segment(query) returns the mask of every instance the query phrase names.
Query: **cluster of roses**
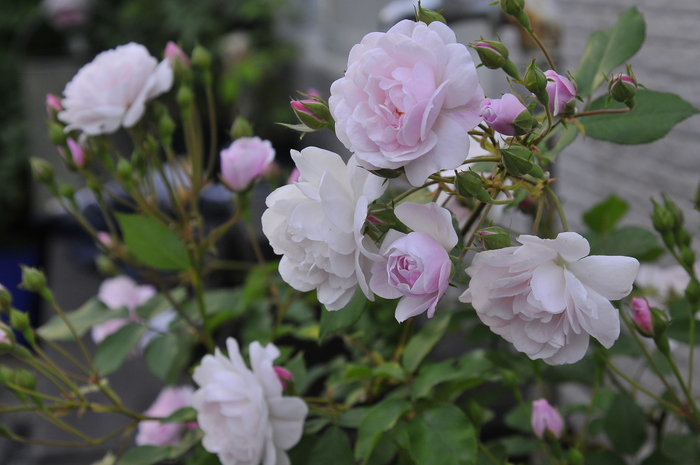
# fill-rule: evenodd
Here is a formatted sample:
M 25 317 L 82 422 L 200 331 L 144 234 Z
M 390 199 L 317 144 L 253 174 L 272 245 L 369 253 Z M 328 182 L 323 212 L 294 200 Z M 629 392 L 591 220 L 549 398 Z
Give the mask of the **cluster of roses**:
M 300 291 L 316 290 L 318 299 L 329 310 L 341 310 L 350 300 L 358 286 L 367 297 L 400 298 L 395 312 L 398 322 L 425 312 L 432 317 L 455 272 L 451 255 L 461 258 L 462 250 L 455 250 L 459 241 L 448 210 L 436 204 L 400 203 L 392 211 L 403 227 L 388 229 L 381 241 L 367 233 L 369 223 L 381 221 L 369 214 L 370 206 L 386 191 L 386 178 L 404 174 L 411 185 L 419 187 L 441 170 L 458 169 L 468 157 L 471 131 L 483 122 L 507 137 L 535 125 L 528 110 L 518 97 L 509 93 L 499 99 L 485 99 L 470 54 L 445 24 L 402 21 L 385 33 L 370 33 L 351 50 L 346 75 L 332 84 L 328 110 L 333 121 L 314 117 L 327 127 L 334 127 L 339 140 L 354 154 L 347 163 L 335 153 L 312 147 L 291 154 L 300 175 L 296 181 L 271 193 L 261 224 L 275 252 L 282 256 L 278 271 L 286 282 Z M 618 315 L 611 302 L 629 294 L 639 265 L 633 258 L 590 256 L 588 242 L 576 233 L 566 231 L 553 240 L 520 235 L 521 246 L 479 252 L 466 270 L 472 279 L 461 300 L 472 304 L 482 321 L 528 356 L 552 364 L 571 363 L 583 358 L 591 335 L 610 348 L 620 331 Z M 204 357 L 192 378 L 201 387 L 191 395 L 206 450 L 217 453 L 223 463 L 286 463 L 286 451 L 299 440 L 307 408 L 300 398 L 282 396 L 284 374 L 271 365 L 280 352 L 271 344 L 265 347 L 253 342 L 250 348 L 252 371 L 247 368 L 234 339 L 227 340 L 228 359 L 218 351 Z M 100 54 L 67 85 L 63 100 L 49 102 L 59 121 L 66 123 L 65 132 L 80 130 L 86 136 L 110 133 L 121 127 L 133 127 L 144 115 L 146 102 L 171 89 L 174 66 L 189 66 L 188 58 L 172 45 L 160 65 L 141 45 L 130 44 Z M 270 143 L 256 138 L 241 138 L 221 153 L 223 181 L 234 191 L 246 190 L 275 156 Z M 574 110 L 575 87 L 568 78 L 547 70 L 545 84 L 538 98 L 550 117 Z M 74 164 L 82 166 L 88 157 L 73 144 L 67 145 Z M 313 105 L 295 106 L 295 110 L 310 113 Z

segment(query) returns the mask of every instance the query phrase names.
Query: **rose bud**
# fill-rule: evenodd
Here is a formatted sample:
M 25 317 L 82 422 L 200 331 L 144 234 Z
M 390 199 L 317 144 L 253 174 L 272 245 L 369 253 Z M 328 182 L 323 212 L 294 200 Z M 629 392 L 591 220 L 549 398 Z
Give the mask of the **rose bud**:
M 529 91 L 533 93 L 541 104 L 545 106 L 549 104 L 549 95 L 547 92 L 547 78 L 540 68 L 536 64 L 534 59 L 528 66 L 522 80 L 523 84 Z
M 236 139 L 228 148 L 221 151 L 220 155 L 221 159 L 221 177 L 223 182 L 233 191 L 240 192 L 248 189 L 254 180 L 258 177 L 263 174 L 268 166 L 273 160 L 275 156 L 275 151 L 270 141 L 260 139 L 259 137 L 243 138 Z
M 654 333 L 652 319 L 651 310 L 646 300 L 641 298 L 633 298 L 631 304 L 635 324 L 640 334 L 646 337 L 653 337 Z
M 66 142 L 70 152 L 71 159 L 77 166 L 82 167 L 85 163 L 85 153 L 83 149 L 80 144 L 73 139 L 69 137 Z
M 500 42 L 484 40 L 482 39 L 475 43 L 470 45 L 478 54 L 484 66 L 490 69 L 499 69 L 503 67 L 508 60 L 509 53 L 507 48 Z
M 277 366 L 274 366 L 273 369 L 277 376 L 284 389 L 286 389 L 287 385 L 285 381 L 293 381 L 293 375 L 285 368 Z
M 512 136 L 515 135 L 522 135 L 528 132 L 537 122 L 532 116 L 526 108 L 515 95 L 507 93 L 500 99 L 492 99 L 486 98 L 482 101 L 481 108 L 481 114 L 487 124 L 496 131 L 504 135 Z
M 549 97 L 549 107 L 553 116 L 572 112 L 574 108 L 577 91 L 576 86 L 566 77 L 558 74 L 552 70 L 548 70 L 543 73 L 547 78 L 546 91 Z
M 300 122 L 305 125 L 310 129 L 317 130 L 329 127 L 333 120 L 327 103 L 320 98 L 297 100 L 292 100 L 290 104 Z
M 57 113 L 63 110 L 61 103 L 60 98 L 53 94 L 48 93 L 46 96 L 46 109 L 49 120 L 56 121 L 56 117 Z
M 166 44 L 166 46 L 164 54 L 165 58 L 169 60 L 171 64 L 174 68 L 176 63 L 179 62 L 188 69 L 191 65 L 190 60 L 184 52 L 178 45 L 171 41 Z
M 616 101 L 626 104 L 630 109 L 634 107 L 637 84 L 633 78 L 629 76 L 621 74 L 616 74 L 610 81 L 608 85 L 608 91 L 611 98 Z
M 546 399 L 540 399 L 533 402 L 531 425 L 536 436 L 541 439 L 558 439 L 561 435 L 563 428 L 563 419 L 557 410 L 550 405 Z M 547 431 L 549 431 L 553 437 L 547 438 Z

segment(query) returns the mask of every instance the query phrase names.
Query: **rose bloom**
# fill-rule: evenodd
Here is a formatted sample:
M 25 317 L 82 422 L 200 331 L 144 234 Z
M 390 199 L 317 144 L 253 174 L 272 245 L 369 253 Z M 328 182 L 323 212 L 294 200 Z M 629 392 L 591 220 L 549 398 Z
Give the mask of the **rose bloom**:
M 560 437 L 563 430 L 563 420 L 559 412 L 549 404 L 547 400 L 543 398 L 533 402 L 531 421 L 531 425 L 535 434 L 538 438 L 543 439 L 547 429 L 557 438 Z
M 148 445 L 159 446 L 173 446 L 179 444 L 181 436 L 187 425 L 181 422 L 165 423 L 154 420 L 145 420 L 138 423 L 138 432 L 135 439 L 136 446 Z M 190 386 L 176 387 L 166 387 L 159 394 L 151 406 L 144 413 L 145 416 L 166 418 L 179 409 L 191 406 L 191 399 L 194 389 Z
M 526 108 L 515 95 L 507 93 L 500 99 L 484 99 L 481 104 L 481 113 L 486 123 L 496 131 L 504 135 L 512 136 L 516 134 L 516 129 L 513 125 L 513 121 L 524 111 L 528 110 Z
M 396 309 L 395 316 L 398 321 L 402 322 L 427 310 L 429 319 L 433 317 L 437 303 L 447 290 L 452 269 L 449 253 L 459 241 L 453 227 L 449 211 L 432 202 L 428 204 L 403 203 L 394 209 L 397 219 L 414 231 L 406 235 L 393 229 L 387 233 L 380 250 L 381 260 L 372 265 L 370 287 L 379 296 L 390 299 L 401 297 Z
M 378 198 L 385 189 L 384 179 L 375 176 L 358 166 L 354 156 L 346 165 L 340 156 L 334 153 L 314 147 L 309 147 L 299 152 L 292 150 L 291 154 L 301 175 L 296 183 L 283 186 L 274 191 L 266 200 L 267 208 L 262 217 L 262 228 L 276 254 L 283 255 L 278 269 L 283 279 L 294 288 L 304 292 L 316 289 L 318 299 L 329 310 L 340 310 L 350 301 L 358 284 L 368 298 L 373 299 L 367 283 L 372 259 L 378 259 L 375 246 L 362 233 L 369 203 Z
M 271 164 L 275 156 L 275 151 L 270 141 L 261 139 L 258 137 L 244 137 L 235 140 L 230 146 L 220 152 L 221 170 L 221 177 L 223 182 L 231 189 L 238 192 L 246 190 L 256 178 L 263 174 L 268 166 Z
M 214 355 L 205 355 L 200 365 L 194 370 L 193 379 L 200 387 L 192 396 L 192 405 L 198 411 L 197 422 L 204 434 L 202 445 L 207 451 L 217 454 L 222 465 L 260 465 L 290 464 L 285 451 L 296 445 L 301 437 L 308 408 L 300 397 L 282 397 L 283 388 L 271 362 L 281 354 L 274 344 L 270 343 L 264 347 L 257 342 L 251 343 L 249 349 L 252 372 L 245 364 L 235 339 L 227 338 L 228 357 L 224 356 L 217 347 Z
M 549 97 L 549 107 L 554 117 L 565 112 L 569 103 L 575 101 L 577 93 L 576 86 L 566 77 L 558 74 L 552 70 L 547 70 L 544 73 L 548 80 L 546 87 L 546 91 Z
M 91 330 L 91 335 L 94 342 L 99 345 L 105 338 L 130 322 L 136 320 L 135 309 L 156 295 L 156 289 L 150 285 L 139 285 L 131 278 L 127 276 L 118 276 L 103 281 L 98 290 L 97 298 L 101 301 L 109 308 L 115 310 L 126 307 L 131 315 L 127 318 L 114 318 L 100 324 L 94 325 Z
M 478 253 L 466 271 L 472 277 L 468 290 L 459 298 L 463 302 L 471 302 L 481 320 L 493 331 L 513 343 L 516 349 L 526 354 L 532 359 L 542 359 L 550 365 L 572 363 L 581 359 L 587 350 L 590 334 L 608 349 L 619 336 L 620 328 L 618 312 L 609 301 L 624 298 L 631 290 L 639 265 L 637 259 L 620 256 L 587 256 L 591 248 L 586 239 L 574 232 L 559 233 L 556 239 L 543 239 L 525 234 L 517 239 L 523 245 Z
M 456 42 L 455 33 L 443 23 L 435 22 L 429 24 L 404 20 L 395 25 L 386 33 L 372 32 L 351 49 L 345 76 L 331 84 L 330 110 L 335 120 L 336 133 L 341 142 L 368 168 L 404 169 L 410 183 L 415 186 L 422 185 L 429 175 L 442 169 L 452 169 L 462 164 L 468 153 L 470 139 L 468 132 L 481 122 L 479 107 L 484 95 L 478 81 L 474 64 L 466 47 Z
M 98 54 L 92 62 L 82 67 L 65 88 L 62 103 L 64 110 L 58 113 L 58 119 L 67 124 L 66 131 L 79 129 L 88 135 L 110 134 L 122 127 L 130 128 L 138 122 L 145 112 L 146 102 L 169 90 L 173 82 L 173 72 L 167 59 L 159 63 L 152 57 L 144 46 L 136 43 L 130 43 Z

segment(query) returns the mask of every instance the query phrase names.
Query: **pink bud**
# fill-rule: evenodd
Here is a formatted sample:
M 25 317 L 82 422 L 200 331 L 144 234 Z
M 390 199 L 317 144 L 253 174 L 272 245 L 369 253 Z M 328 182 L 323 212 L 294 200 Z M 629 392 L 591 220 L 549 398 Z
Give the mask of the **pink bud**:
M 319 91 L 314 88 L 309 88 L 306 93 L 308 95 L 315 97 L 321 98 L 321 95 Z
M 275 366 L 273 368 L 278 377 L 278 378 L 284 389 L 288 388 L 287 387 L 287 383 L 286 385 L 285 380 L 293 380 L 293 377 L 291 373 L 286 369 L 282 367 Z
M 72 160 L 79 166 L 82 167 L 85 162 L 85 154 L 83 149 L 73 138 L 67 138 L 66 142 L 70 151 Z
M 110 248 L 113 244 L 112 238 L 110 234 L 106 232 L 102 231 L 97 231 L 97 236 L 100 241 L 105 247 Z
M 48 116 L 51 120 L 55 118 L 55 113 L 63 110 L 60 99 L 56 96 L 52 94 L 48 93 L 46 96 L 46 108 Z
M 179 59 L 188 69 L 190 66 L 190 61 L 188 57 L 182 50 L 178 45 L 171 41 L 166 44 L 165 53 L 164 51 L 165 58 L 169 60 L 171 66 L 174 66 Z
M 299 112 L 304 113 L 311 116 L 320 122 L 324 120 L 321 118 L 303 104 L 308 103 L 318 103 L 313 100 L 302 100 L 300 101 L 294 100 L 289 103 L 295 112 Z
M 504 135 L 512 136 L 516 134 L 516 129 L 512 122 L 524 111 L 528 111 L 526 108 L 515 95 L 507 93 L 500 99 L 493 99 L 485 98 L 481 104 L 481 114 L 485 122 L 496 131 Z
M 544 439 L 545 431 L 549 430 L 556 438 L 560 438 L 563 428 L 563 420 L 558 411 L 549 404 L 547 400 L 543 398 L 533 402 L 531 425 L 536 436 L 541 439 Z
M 543 73 L 547 78 L 546 91 L 549 97 L 549 107 L 553 116 L 565 113 L 568 105 L 572 104 L 576 97 L 577 93 L 576 86 L 567 78 L 558 74 L 552 70 L 548 70 Z
M 256 178 L 263 174 L 275 156 L 275 151 L 270 141 L 261 139 L 258 137 L 243 137 L 236 140 L 227 148 L 220 152 L 221 164 L 221 177 L 223 182 L 232 190 L 238 192 L 246 190 Z
M 295 167 L 291 173 L 288 179 L 287 184 L 292 184 L 298 181 L 300 176 L 300 171 Z
M 632 300 L 631 304 L 633 312 L 633 319 L 639 330 L 645 336 L 653 336 L 653 328 L 651 311 L 647 301 L 644 299 L 635 297 Z

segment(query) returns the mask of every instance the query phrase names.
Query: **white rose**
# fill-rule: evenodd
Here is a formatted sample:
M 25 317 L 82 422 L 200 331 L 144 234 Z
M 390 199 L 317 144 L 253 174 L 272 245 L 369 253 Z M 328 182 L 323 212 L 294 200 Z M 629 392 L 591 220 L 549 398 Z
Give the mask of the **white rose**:
M 520 236 L 517 240 L 524 245 L 478 253 L 466 271 L 472 278 L 468 289 L 459 299 L 464 302 L 471 302 L 482 321 L 493 331 L 513 343 L 516 349 L 526 354 L 532 359 L 542 359 L 549 364 L 554 365 L 577 362 L 585 355 L 591 335 L 608 349 L 619 336 L 620 328 L 618 312 L 609 301 L 624 298 L 630 292 L 640 264 L 635 258 L 619 256 L 587 256 L 590 251 L 588 241 L 577 233 L 565 232 L 550 240 L 527 235 Z
M 422 185 L 430 174 L 445 169 L 457 168 L 466 159 L 470 142 L 469 131 L 481 122 L 480 105 L 484 97 L 470 53 L 464 45 L 457 43 L 454 32 L 443 23 L 433 22 L 429 25 L 404 19 L 385 33 L 374 32 L 367 35 L 350 52 L 345 76 L 332 84 L 329 106 L 335 121 L 336 134 L 341 141 L 366 167 L 394 169 L 404 167 L 409 182 L 416 187 Z
M 338 154 L 314 147 L 309 147 L 300 152 L 292 151 L 292 156 L 300 173 L 299 181 L 294 184 L 283 186 L 273 192 L 266 200 L 267 208 L 262 217 L 262 228 L 276 254 L 283 255 L 279 267 L 282 278 L 294 288 L 303 292 L 316 289 L 319 301 L 329 310 L 340 310 L 350 301 L 358 284 L 369 299 L 373 298 L 367 283 L 373 258 L 378 259 L 375 246 L 362 233 L 369 203 L 378 198 L 385 190 L 384 179 L 375 176 L 358 166 L 354 156 L 346 165 Z
M 152 57 L 144 46 L 136 43 L 130 43 L 98 54 L 93 61 L 82 68 L 65 87 L 62 103 L 64 110 L 58 113 L 58 118 L 67 124 L 66 131 L 77 129 L 89 135 L 107 134 L 115 132 L 122 126 L 128 128 L 134 126 L 144 114 L 146 102 L 169 90 L 173 82 L 173 72 L 167 59 L 159 63 Z
M 235 339 L 227 338 L 229 356 L 225 357 L 217 348 L 214 355 L 206 355 L 199 366 L 194 370 L 193 379 L 201 387 L 193 394 L 192 405 L 198 411 L 197 422 L 204 434 L 202 445 L 207 451 L 217 454 L 222 465 L 285 465 L 290 462 L 285 451 L 294 446 L 301 438 L 304 421 L 308 411 L 306 404 L 299 397 L 282 397 L 282 385 L 272 365 L 273 360 L 279 356 L 279 350 L 271 343 L 264 347 L 254 341 L 249 348 L 252 371 L 245 364 Z

